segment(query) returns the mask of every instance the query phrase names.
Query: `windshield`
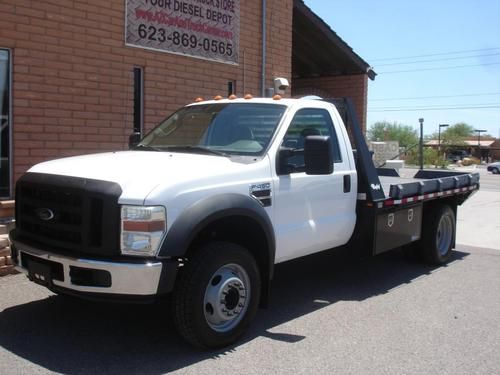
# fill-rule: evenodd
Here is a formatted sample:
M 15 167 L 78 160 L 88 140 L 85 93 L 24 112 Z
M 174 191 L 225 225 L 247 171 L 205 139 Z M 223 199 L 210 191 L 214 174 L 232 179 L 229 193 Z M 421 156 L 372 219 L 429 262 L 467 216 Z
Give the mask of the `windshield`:
M 170 116 L 154 129 L 136 147 L 151 150 L 193 152 L 205 151 L 212 154 L 261 155 L 266 149 L 286 109 L 287 106 L 272 104 L 236 103 L 219 103 L 185 107 Z

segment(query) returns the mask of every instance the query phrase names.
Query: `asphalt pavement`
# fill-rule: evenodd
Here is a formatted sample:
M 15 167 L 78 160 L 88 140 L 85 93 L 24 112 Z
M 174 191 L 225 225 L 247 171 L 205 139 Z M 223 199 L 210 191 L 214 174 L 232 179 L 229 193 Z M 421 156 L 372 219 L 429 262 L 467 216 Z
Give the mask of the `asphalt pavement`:
M 480 170 L 482 189 L 458 210 L 458 245 L 451 261 L 444 267 L 430 267 L 407 258 L 401 251 L 363 260 L 352 259 L 341 253 L 324 253 L 278 265 L 272 291 L 271 307 L 260 310 L 250 331 L 238 344 L 223 351 L 200 352 L 186 345 L 176 334 L 168 316 L 168 303 L 153 305 L 123 305 L 92 303 L 54 295 L 43 288 L 28 282 L 23 274 L 0 278 L 0 374 L 64 373 L 69 374 L 159 374 L 171 372 L 182 374 L 219 374 L 223 373 L 254 374 L 500 374 L 500 230 L 500 175 L 494 176 Z

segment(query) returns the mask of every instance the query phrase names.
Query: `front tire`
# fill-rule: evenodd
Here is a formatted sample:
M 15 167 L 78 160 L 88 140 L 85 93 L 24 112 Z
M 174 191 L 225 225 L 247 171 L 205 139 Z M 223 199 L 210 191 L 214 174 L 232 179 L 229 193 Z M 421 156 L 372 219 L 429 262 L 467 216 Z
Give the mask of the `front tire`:
M 500 173 L 499 169 L 495 168 L 492 168 L 492 174 L 499 174 Z
M 420 251 L 425 261 L 430 264 L 441 265 L 446 263 L 449 259 L 451 255 L 455 237 L 456 224 L 454 211 L 447 205 L 437 205 L 431 209 L 424 216 L 422 227 L 422 239 L 420 243 Z
M 260 275 L 255 260 L 249 252 L 239 245 L 223 242 L 214 242 L 203 246 L 195 251 L 186 264 L 180 271 L 179 279 L 173 295 L 173 314 L 176 327 L 181 336 L 189 343 L 195 346 L 203 348 L 220 348 L 234 343 L 245 331 L 256 313 L 260 296 Z

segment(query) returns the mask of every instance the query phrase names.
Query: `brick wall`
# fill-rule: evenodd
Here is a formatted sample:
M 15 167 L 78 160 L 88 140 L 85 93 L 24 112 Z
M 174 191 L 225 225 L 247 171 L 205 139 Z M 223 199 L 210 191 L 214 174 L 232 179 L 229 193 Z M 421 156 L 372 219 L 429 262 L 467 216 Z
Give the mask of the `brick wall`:
M 8 222 L 8 224 L 0 224 L 0 277 L 3 276 L 14 273 L 16 273 L 12 260 L 11 255 L 10 245 L 8 237 L 8 232 L 14 228 L 14 222 Z M 7 219 L 13 216 L 14 212 L 14 201 L 0 201 L 0 219 L 3 223 Z
M 293 96 L 312 95 L 317 95 L 323 97 L 350 97 L 353 101 L 359 120 L 361 124 L 363 133 L 367 132 L 366 131 L 367 93 L 368 89 L 368 79 L 367 75 L 361 74 L 356 75 L 336 76 L 326 77 L 310 78 L 294 79 L 292 92 Z
M 9 244 L 8 235 L 6 234 L 6 230 L 4 225 L 0 225 L 0 277 L 10 274 L 16 273 L 11 257 L 11 252 Z
M 292 23 L 293 1 L 268 1 L 267 22 L 267 61 L 267 67 L 266 74 L 267 78 L 266 87 L 273 87 L 273 79 L 277 77 L 283 77 L 288 79 L 291 84 L 292 80 Z M 260 4 L 260 0 L 255 3 Z
M 149 130 L 172 111 L 200 96 L 208 98 L 216 94 L 226 95 L 228 81 L 237 80 L 237 95 L 247 92 L 260 95 L 261 63 L 261 2 L 241 1 L 240 50 L 240 64 L 235 66 L 124 46 L 125 0 L 75 0 L 71 1 L 49 0 L 28 1 L 2 0 L 0 4 L 0 48 L 11 48 L 13 53 L 13 157 L 15 180 L 32 165 L 41 161 L 63 156 L 126 148 L 128 136 L 133 130 L 132 110 L 133 66 L 144 66 L 145 92 L 145 129 Z M 267 16 L 268 24 L 268 58 L 266 86 L 271 86 L 273 76 L 291 77 L 291 36 L 293 1 L 289 0 L 269 0 Z

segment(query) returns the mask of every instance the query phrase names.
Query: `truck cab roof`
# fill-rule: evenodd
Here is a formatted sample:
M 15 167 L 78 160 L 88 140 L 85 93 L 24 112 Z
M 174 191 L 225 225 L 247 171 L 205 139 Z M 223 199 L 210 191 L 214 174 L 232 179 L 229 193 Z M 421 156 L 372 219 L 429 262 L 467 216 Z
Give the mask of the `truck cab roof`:
M 209 104 L 242 103 L 266 104 L 270 104 L 281 105 L 289 107 L 295 106 L 306 107 L 323 107 L 327 106 L 329 107 L 332 105 L 326 101 L 321 100 L 321 98 L 316 99 L 304 98 L 282 98 L 255 98 L 247 99 L 243 98 L 229 99 L 223 99 L 215 100 L 217 99 L 198 101 L 187 105 L 189 106 L 204 105 Z

